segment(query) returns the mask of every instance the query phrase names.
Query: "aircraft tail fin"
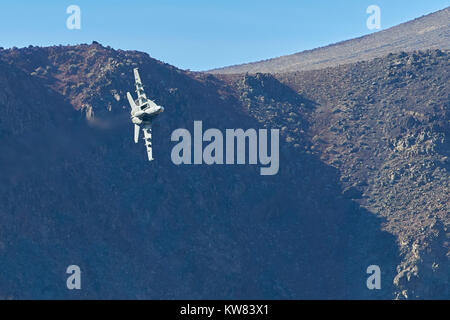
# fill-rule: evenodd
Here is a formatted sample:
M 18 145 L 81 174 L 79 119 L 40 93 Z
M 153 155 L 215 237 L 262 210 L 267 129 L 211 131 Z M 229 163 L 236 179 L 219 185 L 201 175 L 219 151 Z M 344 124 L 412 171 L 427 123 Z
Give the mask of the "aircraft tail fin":
M 127 98 L 131 107 L 131 110 L 133 110 L 137 108 L 137 107 L 130 93 L 128 91 L 127 94 Z
M 138 142 L 139 137 L 140 129 L 139 125 L 135 124 L 134 127 L 134 139 L 135 143 L 139 143 Z

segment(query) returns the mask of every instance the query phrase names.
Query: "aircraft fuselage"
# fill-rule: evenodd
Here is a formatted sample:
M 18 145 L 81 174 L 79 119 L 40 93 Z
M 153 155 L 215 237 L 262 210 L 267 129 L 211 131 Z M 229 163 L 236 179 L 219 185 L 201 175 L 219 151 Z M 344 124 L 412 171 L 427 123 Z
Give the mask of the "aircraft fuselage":
M 132 122 L 136 124 L 140 124 L 146 122 L 150 122 L 155 118 L 162 112 L 164 111 L 164 108 L 160 106 L 149 106 L 143 109 L 139 108 L 139 110 L 131 113 Z

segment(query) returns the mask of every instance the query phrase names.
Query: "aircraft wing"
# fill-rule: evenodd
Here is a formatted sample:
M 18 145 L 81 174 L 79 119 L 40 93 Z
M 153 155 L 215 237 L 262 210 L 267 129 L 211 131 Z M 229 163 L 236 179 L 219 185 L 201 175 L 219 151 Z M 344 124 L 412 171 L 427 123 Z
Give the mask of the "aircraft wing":
M 152 128 L 150 123 L 147 123 L 143 125 L 144 138 L 148 156 L 149 161 L 151 161 L 153 160 L 152 151 Z
M 134 73 L 136 90 L 138 97 L 139 105 L 145 104 L 144 103 L 148 100 L 144 91 L 143 85 L 138 71 L 138 68 L 134 68 Z

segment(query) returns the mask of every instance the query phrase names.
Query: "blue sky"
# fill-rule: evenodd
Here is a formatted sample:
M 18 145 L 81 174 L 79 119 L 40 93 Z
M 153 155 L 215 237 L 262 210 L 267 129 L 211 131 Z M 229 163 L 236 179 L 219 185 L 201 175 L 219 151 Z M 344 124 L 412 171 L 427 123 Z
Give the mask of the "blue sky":
M 143 51 L 158 59 L 184 69 L 201 70 L 270 58 L 301 51 L 371 33 L 366 26 L 366 7 L 376 3 L 381 9 L 381 25 L 383 29 L 444 8 L 450 5 L 450 0 L 280 0 L 276 1 L 256 0 L 230 0 L 226 1 L 208 0 L 107 0 L 43 0 L 37 1 L 15 0 L 0 3 L 0 46 L 7 48 L 14 46 L 21 47 L 32 45 L 49 46 L 47 45 L 90 43 L 94 40 L 117 49 L 129 49 Z M 67 30 L 66 25 L 66 8 L 73 4 L 81 7 L 81 30 Z

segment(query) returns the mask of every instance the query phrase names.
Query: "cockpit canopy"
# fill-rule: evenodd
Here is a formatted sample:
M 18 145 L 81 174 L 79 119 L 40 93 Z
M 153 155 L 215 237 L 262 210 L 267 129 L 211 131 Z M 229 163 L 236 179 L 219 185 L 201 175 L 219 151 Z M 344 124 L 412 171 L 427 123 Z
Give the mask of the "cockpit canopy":
M 147 108 L 148 107 L 148 103 L 147 102 L 145 103 L 140 106 L 141 110 L 143 110 Z

